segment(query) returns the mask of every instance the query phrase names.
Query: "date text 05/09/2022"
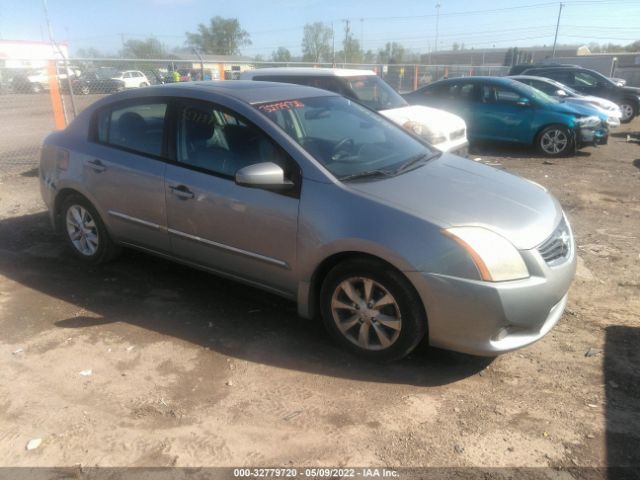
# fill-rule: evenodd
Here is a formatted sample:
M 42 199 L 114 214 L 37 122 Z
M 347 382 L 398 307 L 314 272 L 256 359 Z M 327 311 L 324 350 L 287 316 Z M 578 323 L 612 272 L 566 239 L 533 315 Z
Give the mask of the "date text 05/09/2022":
M 398 472 L 394 469 L 382 468 L 332 468 L 323 467 L 319 468 L 305 468 L 301 469 L 295 468 L 235 468 L 232 475 L 237 478 L 293 478 L 297 477 L 312 478 L 395 478 L 399 476 Z

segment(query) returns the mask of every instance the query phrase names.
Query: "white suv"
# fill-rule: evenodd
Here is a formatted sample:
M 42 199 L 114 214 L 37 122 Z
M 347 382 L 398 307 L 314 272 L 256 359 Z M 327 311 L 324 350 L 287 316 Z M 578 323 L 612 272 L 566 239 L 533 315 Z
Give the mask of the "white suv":
M 118 72 L 112 79 L 118 80 L 122 81 L 125 89 L 131 88 L 145 87 L 151 85 L 145 74 L 140 71 L 132 70 L 128 70 L 126 71 Z
M 242 72 L 239 79 L 292 83 L 310 86 L 332 91 L 353 99 L 364 105 L 377 111 L 386 117 L 419 135 L 441 151 L 453 152 L 466 157 L 468 146 L 465 121 L 458 116 L 435 108 L 420 106 L 411 106 L 389 85 L 370 70 L 341 69 L 297 67 L 298 68 L 266 68 Z

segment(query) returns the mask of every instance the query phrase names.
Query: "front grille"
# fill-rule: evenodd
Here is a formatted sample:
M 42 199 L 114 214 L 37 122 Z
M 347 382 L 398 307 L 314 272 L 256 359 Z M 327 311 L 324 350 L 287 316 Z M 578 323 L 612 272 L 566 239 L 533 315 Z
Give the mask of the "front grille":
M 460 130 L 456 130 L 451 133 L 450 138 L 452 140 L 456 140 L 464 137 L 465 135 L 465 129 L 458 129 Z
M 573 242 L 571 231 L 564 217 L 563 217 L 560 223 L 548 239 L 538 247 L 538 251 L 547 264 L 552 265 L 556 265 L 564 262 L 570 255 Z

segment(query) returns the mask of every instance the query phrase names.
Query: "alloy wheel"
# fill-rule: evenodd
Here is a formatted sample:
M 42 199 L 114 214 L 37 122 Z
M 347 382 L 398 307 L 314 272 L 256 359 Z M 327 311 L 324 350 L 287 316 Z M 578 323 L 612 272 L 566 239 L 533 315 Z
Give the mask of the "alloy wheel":
M 99 236 L 97 227 L 95 221 L 87 209 L 79 205 L 73 205 L 67 209 L 66 218 L 67 233 L 72 244 L 77 251 L 86 256 L 92 256 L 97 252 L 99 245 Z
M 346 279 L 337 285 L 331 299 L 331 310 L 333 319 L 340 333 L 352 343 L 363 349 L 373 351 L 386 349 L 393 345 L 400 335 L 402 324 L 400 309 L 396 300 L 390 292 L 382 285 L 371 278 L 363 277 L 352 277 Z
M 557 129 L 546 130 L 541 138 L 540 143 L 542 149 L 545 153 L 557 155 L 565 150 L 569 142 L 568 136 L 563 130 Z
M 622 104 L 619 106 L 622 113 L 622 116 L 621 121 L 625 122 L 629 120 L 633 117 L 634 113 L 634 111 L 632 105 L 628 104 Z

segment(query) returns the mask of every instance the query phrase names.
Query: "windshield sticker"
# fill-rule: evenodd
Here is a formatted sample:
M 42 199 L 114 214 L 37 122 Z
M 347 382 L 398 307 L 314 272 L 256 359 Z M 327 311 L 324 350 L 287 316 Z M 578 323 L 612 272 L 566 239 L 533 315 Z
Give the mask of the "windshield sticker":
M 303 108 L 305 107 L 304 103 L 298 100 L 293 100 L 289 101 L 285 101 L 263 104 L 256 107 L 264 113 L 273 113 L 277 111 L 283 110 L 287 110 L 295 108 Z

